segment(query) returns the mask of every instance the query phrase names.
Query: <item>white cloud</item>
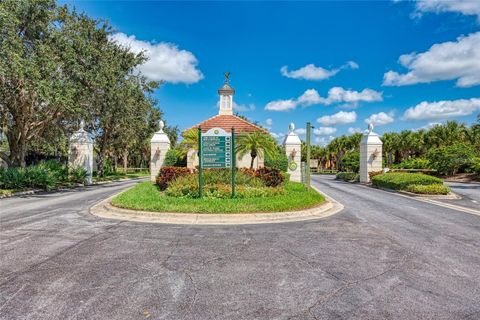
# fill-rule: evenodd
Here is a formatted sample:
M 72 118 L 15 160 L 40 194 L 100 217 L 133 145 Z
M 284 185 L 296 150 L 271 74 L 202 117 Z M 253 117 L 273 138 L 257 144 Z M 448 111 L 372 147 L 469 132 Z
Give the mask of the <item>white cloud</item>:
M 306 129 L 304 128 L 298 128 L 293 131 L 298 135 L 305 135 L 306 133 Z
M 349 104 L 353 104 L 355 107 L 360 102 L 374 102 L 383 100 L 382 93 L 368 88 L 366 88 L 359 92 L 351 90 L 347 90 L 341 87 L 333 87 L 328 91 L 328 96 L 325 100 L 325 104 L 339 103 L 341 102 Z
M 294 99 L 290 99 L 288 100 L 277 100 L 269 102 L 265 107 L 265 110 L 276 111 L 288 111 L 296 108 L 297 107 L 297 103 Z
M 384 112 L 379 112 L 381 113 L 373 114 L 369 117 L 365 119 L 365 123 L 369 124 L 371 123 L 375 125 L 383 125 L 391 123 L 394 121 L 394 117 L 393 112 L 388 113 L 388 114 Z
M 313 64 L 309 64 L 297 70 L 289 71 L 287 66 L 281 67 L 280 71 L 283 76 L 290 78 L 296 79 L 317 80 L 321 80 L 329 78 L 333 76 L 339 72 L 339 69 L 328 70 L 321 67 L 318 67 Z
M 433 12 L 437 13 L 446 12 L 453 12 L 460 13 L 466 15 L 476 15 L 480 22 L 480 1 L 476 0 L 453 0 L 449 1 L 443 0 L 418 0 L 416 4 L 416 11 L 417 15 L 418 15 L 424 12 Z
M 358 128 L 357 128 L 352 127 L 348 128 L 347 132 L 350 134 L 361 133 L 363 132 L 362 129 Z
M 359 65 L 354 61 L 348 61 L 346 64 L 346 66 L 350 67 L 352 69 L 358 69 L 359 67 Z
M 335 133 L 336 133 L 337 129 L 334 127 L 318 127 L 320 128 L 315 128 L 313 132 L 314 132 L 314 135 L 321 136 L 331 135 Z
M 429 130 L 438 125 L 442 125 L 442 123 L 438 122 L 429 122 L 429 123 L 421 127 L 416 129 L 415 131 L 424 130 Z
M 434 44 L 428 51 L 421 53 L 411 53 L 400 56 L 399 63 L 410 71 L 404 74 L 393 71 L 389 71 L 384 74 L 384 78 L 383 85 L 392 86 L 400 86 L 444 80 L 456 80 L 457 87 L 470 87 L 480 84 L 480 31 L 466 36 L 461 36 L 455 41 Z
M 447 101 L 430 102 L 424 101 L 406 110 L 403 116 L 404 119 L 409 120 L 445 119 L 452 117 L 466 116 L 474 113 L 480 111 L 480 98 L 472 98 L 470 99 L 463 99 Z
M 303 106 L 309 106 L 318 104 L 329 105 L 336 103 L 344 103 L 351 107 L 356 107 L 361 102 L 374 102 L 383 100 L 382 92 L 380 92 L 367 88 L 366 88 L 361 91 L 357 91 L 341 88 L 343 87 L 333 87 L 328 92 L 328 97 L 321 97 L 317 90 L 313 89 L 308 89 L 300 96 L 296 99 L 280 100 L 276 100 L 268 103 L 265 108 L 266 110 L 277 111 L 286 111 L 294 109 L 300 105 Z
M 255 110 L 256 108 L 254 104 L 238 104 L 235 102 L 233 102 L 233 110 L 237 111 L 238 112 L 246 112 Z
M 170 43 L 163 42 L 159 43 L 152 43 L 139 40 L 134 36 L 129 36 L 123 33 L 116 33 L 111 36 L 110 40 L 114 41 L 121 45 L 129 47 L 132 52 L 139 53 L 143 51 L 149 59 L 142 65 L 138 68 L 148 79 L 158 81 L 164 81 L 172 83 L 184 83 L 189 84 L 198 82 L 204 77 L 201 71 L 197 69 L 198 62 L 195 56 L 189 51 L 179 49 L 177 45 Z
M 270 118 L 269 118 L 265 120 L 265 126 L 267 129 L 271 129 L 273 125 L 273 120 Z
M 295 79 L 316 80 L 322 80 L 327 79 L 337 74 L 340 70 L 349 68 L 352 69 L 358 69 L 359 65 L 353 61 L 349 61 L 339 68 L 328 70 L 324 68 L 315 66 L 314 64 L 309 64 L 296 70 L 289 71 L 287 66 L 282 66 L 280 70 L 281 74 L 286 77 Z
M 323 136 L 319 137 L 321 136 L 315 138 L 315 143 L 322 146 L 325 146 L 332 141 L 335 137 L 333 136 L 329 136 L 327 137 Z
M 325 99 L 321 97 L 317 91 L 318 90 L 312 89 L 307 89 L 301 96 L 297 98 L 296 102 L 299 104 L 306 106 L 322 103 Z
M 329 125 L 344 124 L 351 123 L 355 122 L 357 118 L 357 115 L 355 111 L 349 112 L 341 111 L 333 115 L 323 116 L 317 119 L 317 123 L 318 122 L 324 125 Z
M 279 139 L 283 137 L 285 135 L 281 133 L 269 132 L 272 137 L 276 139 Z

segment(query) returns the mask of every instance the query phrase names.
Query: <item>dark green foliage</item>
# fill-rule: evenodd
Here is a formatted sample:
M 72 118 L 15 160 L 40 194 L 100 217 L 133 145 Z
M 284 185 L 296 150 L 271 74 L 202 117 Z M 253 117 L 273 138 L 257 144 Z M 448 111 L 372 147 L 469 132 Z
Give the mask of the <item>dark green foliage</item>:
M 432 166 L 429 160 L 424 158 L 410 158 L 405 160 L 398 164 L 393 165 L 392 168 L 407 169 L 431 169 Z
M 431 176 L 421 173 L 409 173 L 391 172 L 393 173 L 388 173 L 377 175 L 372 178 L 372 184 L 375 186 L 395 190 L 406 190 L 411 185 L 429 185 L 436 184 L 443 185 L 443 180 L 439 178 Z
M 474 158 L 478 155 L 478 151 L 471 146 L 464 143 L 457 143 L 453 145 L 431 149 L 427 154 L 427 157 L 431 164 L 433 169 L 436 169 L 440 174 L 449 175 L 464 171 L 473 171 L 474 163 Z
M 160 190 L 165 190 L 168 186 L 170 182 L 176 178 L 181 176 L 190 174 L 191 173 L 190 169 L 183 167 L 174 167 L 171 166 L 167 167 L 162 167 L 160 170 L 158 175 L 156 179 L 156 184 L 159 186 Z
M 169 149 L 166 154 L 165 156 L 165 160 L 164 165 L 167 166 L 186 167 L 186 158 L 185 154 L 180 151 L 182 150 L 174 149 Z
M 24 168 L 14 168 L 0 169 L 0 189 L 12 189 L 39 188 L 45 190 L 51 190 L 71 182 L 84 183 L 86 172 L 84 169 L 75 169 L 69 172 L 66 165 L 63 165 L 56 161 L 50 160 L 51 161 L 42 162 L 37 165 Z
M 85 183 L 85 181 L 87 177 L 87 172 L 84 168 L 78 167 L 79 168 L 74 168 L 70 169 L 69 175 L 69 179 L 71 182 L 80 183 Z
M 277 152 L 271 156 L 266 155 L 265 158 L 264 163 L 265 167 L 275 168 L 278 169 L 283 172 L 287 172 L 288 168 L 288 158 L 284 152 Z
M 284 183 L 284 177 L 279 169 L 274 168 L 262 167 L 264 168 L 260 168 L 255 171 L 255 176 L 261 179 L 267 187 L 276 187 Z
M 339 180 L 343 180 L 348 182 L 357 181 L 359 180 L 359 174 L 354 172 L 341 172 L 337 173 L 335 178 Z
M 342 161 L 342 168 L 347 171 L 358 172 L 359 172 L 360 160 L 360 154 L 358 150 L 354 150 L 354 151 L 347 152 L 343 157 L 341 161 Z

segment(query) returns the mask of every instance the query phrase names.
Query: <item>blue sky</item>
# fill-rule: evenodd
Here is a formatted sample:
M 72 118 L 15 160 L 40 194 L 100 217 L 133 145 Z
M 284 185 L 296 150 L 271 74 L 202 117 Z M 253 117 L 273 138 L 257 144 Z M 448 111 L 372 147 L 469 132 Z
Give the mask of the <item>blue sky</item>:
M 155 94 L 169 124 L 185 129 L 217 113 L 217 89 L 223 84 L 223 71 L 231 71 L 231 84 L 236 90 L 235 101 L 241 114 L 268 127 L 276 136 L 286 132 L 291 120 L 300 128 L 309 120 L 317 128 L 315 142 L 322 144 L 336 136 L 366 128 L 366 118 L 376 123 L 375 131 L 380 132 L 419 128 L 452 119 L 471 124 L 480 112 L 480 56 L 480 0 L 459 0 L 452 2 L 433 0 L 414 1 L 286 2 L 194 2 L 102 2 L 72 1 L 68 3 L 96 18 L 107 19 L 117 32 L 113 40 L 131 45 L 133 50 L 147 49 L 152 60 L 141 69 L 151 79 L 168 81 Z

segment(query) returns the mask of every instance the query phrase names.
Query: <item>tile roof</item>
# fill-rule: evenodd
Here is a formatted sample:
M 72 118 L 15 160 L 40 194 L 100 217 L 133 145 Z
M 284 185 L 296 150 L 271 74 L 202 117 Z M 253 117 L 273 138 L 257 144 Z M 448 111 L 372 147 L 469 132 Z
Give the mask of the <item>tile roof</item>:
M 255 125 L 250 122 L 239 117 L 234 115 L 216 115 L 206 120 L 201 122 L 194 126 L 190 128 L 185 130 L 196 129 L 201 126 L 203 132 L 205 132 L 212 128 L 218 127 L 223 129 L 228 132 L 230 132 L 232 127 L 235 128 L 235 133 L 248 133 L 257 131 L 261 131 L 267 133 L 267 130 Z

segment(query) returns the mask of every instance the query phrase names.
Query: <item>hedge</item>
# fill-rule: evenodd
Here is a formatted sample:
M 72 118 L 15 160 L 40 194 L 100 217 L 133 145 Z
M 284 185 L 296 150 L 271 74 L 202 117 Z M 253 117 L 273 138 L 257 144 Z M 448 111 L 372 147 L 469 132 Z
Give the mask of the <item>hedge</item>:
M 338 173 L 337 173 L 335 178 L 339 180 L 343 180 L 348 182 L 353 181 L 358 181 L 359 179 L 359 174 L 354 172 L 340 172 Z
M 386 188 L 396 190 L 406 190 L 411 185 L 443 185 L 443 180 L 439 179 L 439 178 L 420 173 L 409 173 L 393 172 L 374 176 L 372 179 L 372 183 L 374 186 Z

